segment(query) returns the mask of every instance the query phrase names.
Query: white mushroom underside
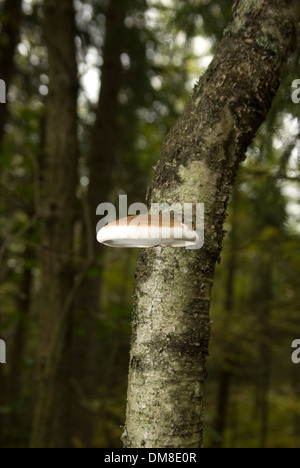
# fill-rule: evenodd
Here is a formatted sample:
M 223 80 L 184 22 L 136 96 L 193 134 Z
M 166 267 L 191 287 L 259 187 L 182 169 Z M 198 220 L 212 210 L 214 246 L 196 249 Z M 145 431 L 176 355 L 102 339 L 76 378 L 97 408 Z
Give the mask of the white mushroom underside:
M 197 241 L 198 237 L 196 232 L 195 232 L 182 223 L 179 227 L 172 228 L 168 227 L 162 227 L 119 225 L 113 225 L 106 226 L 99 231 L 97 235 L 98 242 L 111 247 L 128 248 L 132 248 L 136 247 L 141 248 L 148 248 L 157 246 L 186 247 L 194 245 Z

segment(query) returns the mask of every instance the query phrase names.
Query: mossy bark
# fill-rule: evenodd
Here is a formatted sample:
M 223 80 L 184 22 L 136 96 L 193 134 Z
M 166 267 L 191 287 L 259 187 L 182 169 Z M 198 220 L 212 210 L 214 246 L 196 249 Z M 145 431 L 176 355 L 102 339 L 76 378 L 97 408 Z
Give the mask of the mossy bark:
M 133 321 L 133 330 L 129 374 L 127 417 L 123 438 L 125 447 L 141 447 L 162 448 L 166 447 L 189 448 L 202 447 L 204 385 L 206 377 L 205 363 L 208 353 L 210 334 L 209 310 L 216 263 L 219 259 L 224 234 L 223 227 L 228 199 L 231 193 L 238 168 L 245 157 L 246 150 L 257 130 L 266 117 L 279 85 L 283 69 L 294 46 L 299 18 L 299 2 L 284 0 L 239 0 L 234 3 L 232 20 L 226 31 L 208 71 L 200 80 L 185 111 L 164 142 L 149 201 L 174 203 L 195 202 L 205 203 L 205 243 L 201 250 L 158 248 L 142 251 L 138 262 Z

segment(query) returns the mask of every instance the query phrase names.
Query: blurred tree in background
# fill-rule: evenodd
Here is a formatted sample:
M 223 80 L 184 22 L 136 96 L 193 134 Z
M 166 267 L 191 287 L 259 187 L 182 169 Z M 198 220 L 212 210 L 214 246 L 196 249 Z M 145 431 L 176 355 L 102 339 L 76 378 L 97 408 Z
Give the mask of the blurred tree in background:
M 0 337 L 7 342 L 7 366 L 0 365 L 0 447 L 29 447 L 38 398 L 50 398 L 45 389 L 41 394 L 41 349 L 46 352 L 44 365 L 49 366 L 49 349 L 46 344 L 55 334 L 63 314 L 62 302 L 52 295 L 53 277 L 45 273 L 45 256 L 55 257 L 61 247 L 66 255 L 62 274 L 54 264 L 54 275 L 67 275 L 68 281 L 59 293 L 65 301 L 71 297 L 63 343 L 68 352 L 54 353 L 54 368 L 62 369 L 61 380 L 67 395 L 68 413 L 52 409 L 48 435 L 32 442 L 32 446 L 121 447 L 120 426 L 124 425 L 134 273 L 138 251 L 103 248 L 95 243 L 96 206 L 104 201 L 118 202 L 118 194 L 126 192 L 130 203 L 144 200 L 163 139 L 185 106 L 196 81 L 206 69 L 230 16 L 232 1 L 130 0 L 76 0 L 74 39 L 76 48 L 77 76 L 62 59 L 64 43 L 54 46 L 48 36 L 52 32 L 43 8 L 52 1 L 25 0 L 0 1 L 0 77 L 7 82 L 8 104 L 0 106 Z M 299 107 L 291 101 L 291 83 L 298 77 L 300 46 L 291 59 L 273 108 L 250 148 L 247 160 L 240 172 L 229 210 L 224 247 L 213 293 L 211 356 L 209 360 L 206 405 L 206 447 L 300 447 L 300 387 L 299 370 L 291 361 L 291 342 L 300 337 L 299 310 L 300 237 L 299 226 Z M 75 106 L 77 90 L 77 132 L 70 132 L 63 110 L 65 96 L 53 100 L 53 79 L 49 49 L 56 67 L 61 66 L 73 83 L 71 103 Z M 61 211 L 61 222 L 69 225 L 68 237 L 58 228 L 59 249 L 52 238 L 44 244 L 54 226 L 52 220 L 48 231 L 42 208 L 59 187 L 60 177 L 65 180 L 66 207 Z M 49 142 L 65 149 L 52 151 L 57 158 L 51 177 L 49 171 Z M 62 144 L 68 133 L 78 151 Z M 49 118 L 57 120 L 53 135 L 49 136 Z M 54 429 L 56 423 L 65 428 L 63 436 Z M 55 117 L 50 107 L 56 106 Z

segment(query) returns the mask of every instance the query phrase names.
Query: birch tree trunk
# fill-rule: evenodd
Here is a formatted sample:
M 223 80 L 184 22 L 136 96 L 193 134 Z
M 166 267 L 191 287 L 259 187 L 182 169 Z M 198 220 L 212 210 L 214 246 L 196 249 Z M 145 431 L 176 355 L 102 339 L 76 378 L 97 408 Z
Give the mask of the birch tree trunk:
M 300 16 L 300 5 L 298 0 L 237 0 L 233 6 L 233 18 L 227 29 L 208 70 L 196 86 L 189 105 L 164 142 L 160 161 L 157 168 L 150 201 L 161 203 L 205 202 L 205 244 L 201 250 L 159 248 L 141 251 L 137 268 L 137 280 L 132 324 L 133 330 L 129 374 L 127 418 L 123 439 L 126 447 L 162 448 L 166 447 L 189 448 L 201 447 L 203 443 L 203 398 L 206 375 L 205 363 L 208 353 L 210 334 L 209 310 L 216 263 L 219 259 L 224 232 L 223 227 L 227 202 L 232 190 L 238 167 L 245 157 L 245 153 L 258 128 L 265 119 L 279 85 L 283 69 L 295 44 L 297 26 Z
M 45 146 L 45 162 L 42 215 L 42 244 L 41 265 L 42 287 L 40 302 L 39 348 L 37 382 L 38 386 L 32 440 L 31 444 L 33 448 L 67 448 L 69 444 L 67 437 L 69 419 L 68 414 L 70 397 L 69 390 L 69 338 L 72 320 L 71 307 L 74 278 L 73 251 L 73 232 L 76 209 L 77 162 L 78 155 L 77 140 L 77 93 L 78 89 L 75 44 L 75 34 L 73 0 L 44 0 L 44 33 L 47 44 L 49 64 L 49 95 L 47 105 Z

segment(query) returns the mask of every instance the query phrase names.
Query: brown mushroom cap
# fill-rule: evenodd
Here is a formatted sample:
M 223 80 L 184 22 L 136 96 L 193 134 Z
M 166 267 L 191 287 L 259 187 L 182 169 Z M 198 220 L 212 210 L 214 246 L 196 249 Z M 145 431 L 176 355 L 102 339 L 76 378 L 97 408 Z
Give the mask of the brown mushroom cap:
M 121 226 L 138 225 L 142 225 L 154 227 L 168 227 L 173 228 L 176 226 L 180 228 L 183 224 L 175 220 L 166 216 L 160 215 L 152 215 L 138 215 L 126 217 L 115 221 L 110 223 L 103 227 L 104 230 L 113 226 Z
M 192 230 L 192 228 L 182 223 L 167 216 L 166 215 L 139 215 L 126 217 L 110 223 L 100 229 L 97 235 L 97 239 L 99 242 L 112 247 L 133 247 L 146 248 L 159 246 L 185 247 L 193 245 L 197 242 L 198 237 L 197 233 Z

